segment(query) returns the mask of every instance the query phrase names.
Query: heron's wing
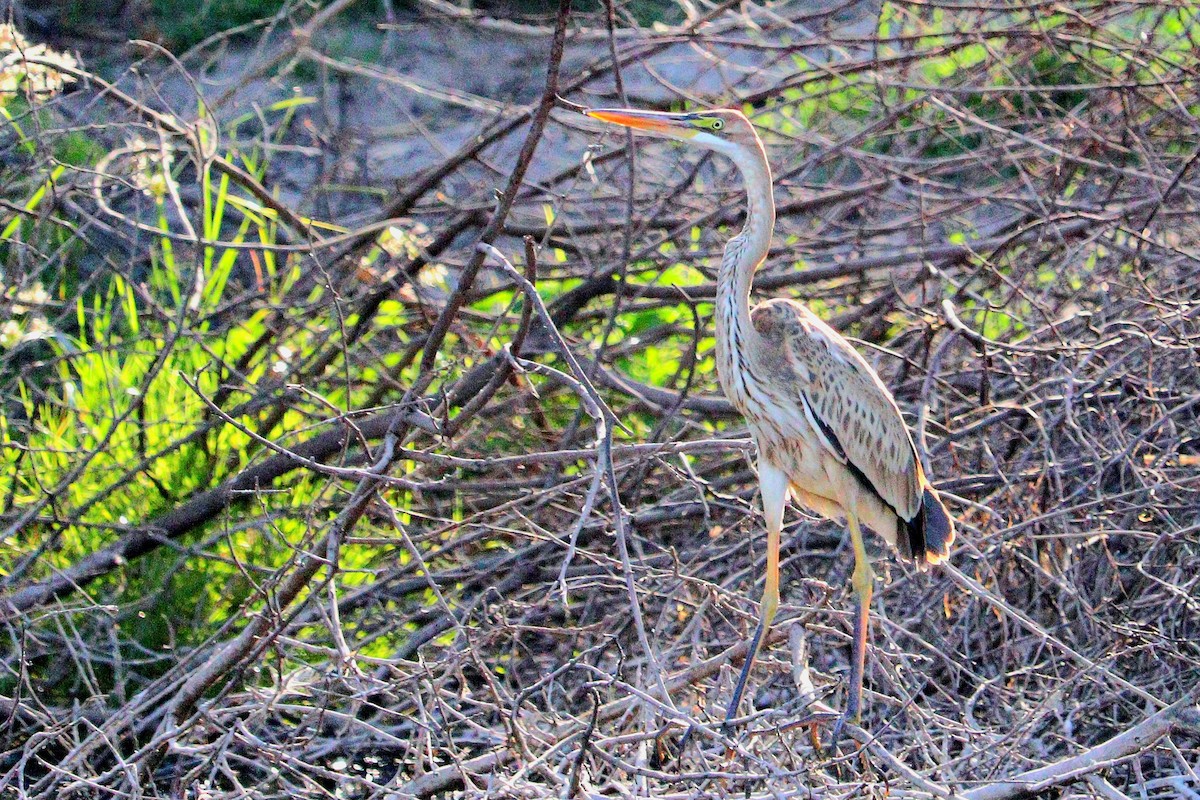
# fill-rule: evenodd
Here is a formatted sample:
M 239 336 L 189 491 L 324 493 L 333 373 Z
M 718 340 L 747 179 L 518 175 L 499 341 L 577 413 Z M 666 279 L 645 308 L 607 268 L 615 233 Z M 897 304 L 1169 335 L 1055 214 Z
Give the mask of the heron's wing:
M 891 395 L 872 368 L 848 342 L 800 304 L 789 301 L 774 300 L 755 308 L 754 326 L 778 355 L 781 367 L 791 370 L 790 381 L 794 389 L 787 392 L 825 447 L 837 459 L 859 473 L 871 490 L 904 521 L 915 519 L 922 502 L 921 470 L 909 432 Z

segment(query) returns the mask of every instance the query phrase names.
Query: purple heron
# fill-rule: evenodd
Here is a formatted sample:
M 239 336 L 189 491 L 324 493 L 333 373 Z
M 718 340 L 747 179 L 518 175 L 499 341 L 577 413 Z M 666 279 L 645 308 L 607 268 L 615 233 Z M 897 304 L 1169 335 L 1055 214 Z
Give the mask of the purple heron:
M 852 580 L 856 600 L 851 672 L 845 711 L 834 733 L 835 743 L 844 720 L 859 721 L 873 576 L 859 523 L 865 524 L 920 568 L 945 560 L 955 536 L 953 521 L 926 477 L 910 435 L 892 395 L 868 363 L 851 344 L 799 302 L 775 298 L 750 308 L 752 278 L 767 256 L 775 221 L 771 171 L 762 142 L 749 120 L 738 110 L 668 113 L 621 109 L 593 109 L 584 112 L 592 118 L 712 150 L 731 159 L 741 173 L 747 198 L 744 228 L 727 243 L 719 272 L 715 305 L 717 374 L 725 394 L 746 419 L 758 450 L 757 466 L 767 535 L 767 564 L 759 620 L 724 720 L 727 727 L 736 715 L 751 667 L 779 605 L 779 543 L 787 496 L 823 517 L 847 521 L 856 560 Z

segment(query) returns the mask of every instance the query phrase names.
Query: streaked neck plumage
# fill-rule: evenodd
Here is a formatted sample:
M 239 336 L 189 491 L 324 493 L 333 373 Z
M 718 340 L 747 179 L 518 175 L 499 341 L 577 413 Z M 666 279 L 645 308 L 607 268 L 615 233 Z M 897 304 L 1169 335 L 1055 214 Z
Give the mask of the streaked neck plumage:
M 754 274 L 768 253 L 775 220 L 775 210 L 770 169 L 761 141 L 756 140 L 753 147 L 729 146 L 718 150 L 733 160 L 742 175 L 747 201 L 745 223 L 741 231 L 727 243 L 718 278 L 716 309 L 716 334 L 718 374 L 726 393 L 735 405 L 742 407 L 747 394 L 742 383 L 745 363 L 749 361 L 757 333 L 751 323 L 749 297 Z

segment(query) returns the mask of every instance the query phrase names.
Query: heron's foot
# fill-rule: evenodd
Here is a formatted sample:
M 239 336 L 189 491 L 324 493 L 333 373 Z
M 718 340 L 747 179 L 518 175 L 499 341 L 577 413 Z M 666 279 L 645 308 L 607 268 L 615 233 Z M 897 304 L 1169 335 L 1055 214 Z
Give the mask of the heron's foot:
M 694 723 L 688 725 L 683 735 L 679 740 L 673 758 L 677 771 L 682 772 L 684 768 L 684 755 L 695 737 L 701 740 L 696 743 L 697 753 L 702 759 L 705 755 L 714 755 L 705 749 L 704 739 L 708 738 L 701 733 L 703 727 Z M 714 740 L 721 745 L 726 758 L 731 757 L 735 750 L 736 746 L 731 725 L 726 722 L 719 729 L 720 737 Z M 708 736 L 712 736 L 710 731 Z
M 689 724 L 678 744 L 678 749 L 675 756 L 675 762 L 678 769 L 682 770 L 683 760 L 683 756 L 697 729 L 697 725 Z
M 843 715 L 831 710 L 822 703 L 818 703 L 814 708 L 798 718 L 790 721 L 779 726 L 778 730 L 780 733 L 803 728 L 807 731 L 811 745 L 816 753 L 821 753 L 824 749 L 821 744 L 821 735 L 824 729 L 830 725 L 839 723 Z
M 683 767 L 683 755 L 694 732 L 695 725 L 690 725 L 679 740 L 675 738 L 676 729 L 670 727 L 660 731 L 654 740 L 654 746 L 649 761 L 650 768 L 658 770 L 669 770 L 673 764 L 678 772 L 682 773 Z
M 833 727 L 831 735 L 830 747 L 833 751 L 837 751 L 846 720 L 846 716 L 843 714 L 838 717 Z
M 860 723 L 860 713 L 848 710 L 840 715 L 839 715 L 833 727 L 830 743 L 830 750 L 835 753 L 839 751 L 845 726 L 847 722 L 857 725 Z
M 737 727 L 735 724 L 733 719 L 727 717 L 721 724 L 719 731 L 722 737 L 728 741 L 737 742 Z

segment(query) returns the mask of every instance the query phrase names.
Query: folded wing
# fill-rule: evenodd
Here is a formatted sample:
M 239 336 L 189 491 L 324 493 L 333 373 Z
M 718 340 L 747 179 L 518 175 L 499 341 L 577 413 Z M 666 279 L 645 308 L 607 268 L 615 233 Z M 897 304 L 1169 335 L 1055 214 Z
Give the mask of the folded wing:
M 774 300 L 755 308 L 755 326 L 777 353 L 779 366 L 793 370 L 794 402 L 823 449 L 845 467 L 865 493 L 859 515 L 904 554 L 920 563 L 942 559 L 953 537 L 953 527 L 938 498 L 926 480 L 909 432 L 891 394 L 865 359 L 827 325 L 801 305 L 787 300 Z M 846 498 L 831 498 L 844 504 Z

